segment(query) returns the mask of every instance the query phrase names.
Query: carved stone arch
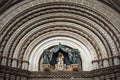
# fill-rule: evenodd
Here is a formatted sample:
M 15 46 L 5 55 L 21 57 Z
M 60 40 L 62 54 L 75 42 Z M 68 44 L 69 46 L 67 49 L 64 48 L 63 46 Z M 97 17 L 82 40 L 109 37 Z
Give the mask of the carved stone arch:
M 24 19 L 23 22 L 24 24 Z M 32 17 L 34 17 L 33 15 Z
M 61 78 L 72 79 L 76 78 L 81 80 L 81 78 L 93 80 L 102 80 L 100 79 L 107 80 L 105 79 L 114 80 L 120 80 L 119 76 L 120 54 L 120 13 L 120 9 L 119 0 L 85 0 L 1 0 L 0 3 L 0 72 L 2 72 L 0 75 L 0 80 L 16 80 L 14 79 L 20 80 L 35 79 L 33 78 L 39 79 L 39 78 L 43 80 L 48 79 L 52 80 L 52 78 L 58 79 Z M 83 71 L 75 72 L 62 72 L 56 72 L 46 73 L 39 71 L 38 67 L 39 59 L 42 53 L 42 51 L 52 46 L 59 44 L 59 42 L 72 48 L 75 48 L 82 52 L 79 54 L 81 55 L 82 67 Z

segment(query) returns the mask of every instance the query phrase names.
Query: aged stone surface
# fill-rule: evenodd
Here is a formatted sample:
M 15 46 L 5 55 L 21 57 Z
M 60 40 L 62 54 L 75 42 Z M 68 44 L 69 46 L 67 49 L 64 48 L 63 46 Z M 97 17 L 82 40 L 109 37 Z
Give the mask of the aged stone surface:
M 120 1 L 118 0 L 62 0 L 0 0 L 0 80 L 49 80 L 47 79 L 54 80 L 62 80 L 66 79 L 71 80 L 109 80 L 119 80 L 120 78 L 119 73 L 120 75 L 120 17 Z M 75 72 L 62 71 L 54 72 L 42 72 L 41 66 L 41 56 L 44 50 L 51 47 L 59 44 L 60 43 L 66 46 L 77 49 L 81 52 L 79 54 L 81 57 L 81 71 Z

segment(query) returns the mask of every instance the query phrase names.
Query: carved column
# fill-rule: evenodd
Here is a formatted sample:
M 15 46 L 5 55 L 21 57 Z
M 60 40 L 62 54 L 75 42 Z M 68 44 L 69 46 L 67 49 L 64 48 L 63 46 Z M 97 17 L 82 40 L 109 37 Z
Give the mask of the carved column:
M 2 64 L 1 62 L 2 65 L 6 65 L 7 61 L 7 58 L 3 57 L 2 60 Z
M 22 63 L 22 69 L 28 70 L 28 62 L 24 61 Z
M 98 61 L 94 61 L 96 62 L 93 62 L 93 69 L 99 69 Z
M 12 62 L 12 67 L 17 67 L 17 60 L 15 58 Z
M 115 56 L 114 61 L 114 65 L 120 65 L 120 61 L 117 56 L 116 58 Z
M 109 65 L 108 60 L 104 60 L 103 63 L 103 67 L 108 67 Z

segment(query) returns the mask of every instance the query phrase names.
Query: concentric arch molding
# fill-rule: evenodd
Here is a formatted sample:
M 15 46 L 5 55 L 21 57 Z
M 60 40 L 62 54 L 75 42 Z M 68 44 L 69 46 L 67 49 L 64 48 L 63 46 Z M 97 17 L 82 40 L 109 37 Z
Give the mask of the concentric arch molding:
M 94 54 L 98 56 L 101 56 L 98 58 L 92 58 L 91 64 L 96 61 L 96 62 L 100 62 L 99 67 L 100 68 L 101 64 L 103 67 L 112 66 L 120 63 L 113 58 L 117 56 L 119 56 L 120 48 L 120 44 L 119 46 L 120 40 L 120 28 L 119 30 L 120 19 L 119 14 L 109 7 L 101 3 L 96 0 L 70 0 L 27 0 L 29 1 L 24 1 L 18 4 L 17 4 L 9 9 L 0 16 L 0 27 L 1 31 L 0 44 L 1 42 L 0 52 L 1 56 L 9 57 L 10 58 L 14 58 L 18 59 L 22 61 L 23 60 L 27 58 L 22 58 L 26 55 L 29 50 L 29 48 L 30 43 L 42 35 L 35 37 L 36 36 L 38 31 L 34 31 L 35 27 L 33 27 L 30 30 L 29 28 L 38 22 L 44 22 L 44 20 L 46 20 L 44 24 L 51 23 L 52 20 L 54 24 L 55 21 L 60 22 L 61 18 L 61 17 L 65 17 L 62 22 L 64 23 L 65 21 L 68 22 L 77 23 L 77 18 L 78 20 L 79 25 L 82 25 L 82 27 L 86 27 L 84 29 L 80 28 L 79 29 L 74 27 L 75 28 L 74 30 L 70 32 L 73 32 L 73 34 L 75 29 L 82 33 L 84 34 L 78 34 L 87 39 L 85 40 L 92 44 L 90 45 L 95 48 L 91 49 L 88 49 L 90 53 L 88 54 Z M 34 32 L 29 37 L 23 38 L 28 35 L 27 34 L 27 33 L 31 33 Z M 7 65 L 11 66 L 11 60 L 9 60 L 8 62 L 7 60 Z M 55 15 L 55 13 L 57 13 L 59 12 L 64 13 L 61 15 Z M 34 50 L 35 44 L 30 50 Z M 23 66 L 20 61 L 18 64 L 21 66 Z M 79 21 L 80 16 L 84 16 Z M 103 65 L 108 61 L 108 65 Z M 43 25 L 38 25 L 36 27 L 40 27 Z M 66 14 L 66 13 L 70 15 L 69 18 Z M 48 30 L 48 32 L 52 32 L 54 31 Z M 84 42 L 80 44 L 85 44 L 85 42 Z M 90 30 L 87 32 L 88 28 Z M 63 42 L 67 44 L 68 46 L 67 42 Z M 102 56 L 107 56 L 105 57 L 101 57 Z M 30 60 L 27 57 L 28 61 Z M 28 53 L 29 55 L 31 52 Z M 96 60 L 95 61 L 92 61 L 92 60 Z M 34 69 L 37 70 L 37 68 Z M 83 69 L 86 70 L 86 69 L 87 68 Z M 50 16 L 53 15 L 52 17 Z M 40 17 L 41 19 L 38 18 Z M 87 27 L 84 26 L 86 25 Z M 28 31 L 26 30 L 29 29 Z M 22 67 L 17 67 L 20 68 Z M 58 8 L 58 12 L 57 11 Z M 104 62 L 105 59 L 105 63 Z
M 92 66 L 91 61 L 92 61 L 90 52 L 89 52 L 88 48 L 86 48 L 83 44 L 76 40 L 68 37 L 52 37 L 54 38 L 50 38 L 45 40 L 39 44 L 33 49 L 31 55 L 30 53 L 29 63 L 30 67 L 29 65 L 29 70 L 34 71 L 38 71 L 39 64 L 38 66 L 40 57 L 44 50 L 48 48 L 59 44 L 60 43 L 70 47 L 78 49 L 80 52 L 81 58 L 82 56 L 83 69 L 84 71 L 88 71 L 92 70 Z M 89 65 L 90 66 L 87 65 L 88 63 Z
M 53 2 L 53 4 L 57 4 L 55 3 L 54 2 L 59 2 L 57 3 L 62 2 L 64 2 L 64 5 L 68 5 L 65 3 L 69 3 L 67 4 L 71 5 L 73 4 L 77 6 L 79 6 L 77 4 L 84 6 L 83 7 L 89 8 L 87 9 L 91 9 L 96 12 L 100 14 L 100 13 L 104 15 L 103 16 L 110 19 L 111 20 L 113 20 L 113 18 L 117 19 L 113 21 L 111 21 L 118 29 L 119 31 L 119 14 L 111 8 L 106 5 L 103 4 L 96 0 L 92 1 L 94 0 L 73 0 L 75 1 L 69 0 L 33 0 L 35 1 L 31 0 L 26 0 L 28 1 L 23 1 L 17 5 L 14 6 L 5 12 L 4 13 L 0 18 L 2 19 L 1 22 L 1 26 L 3 26 L 14 17 L 20 13 L 24 11 L 33 7 L 34 6 L 42 4 L 47 3 L 51 4 Z M 73 3 L 78 3 L 76 4 Z M 21 13 L 24 14 L 26 13 Z

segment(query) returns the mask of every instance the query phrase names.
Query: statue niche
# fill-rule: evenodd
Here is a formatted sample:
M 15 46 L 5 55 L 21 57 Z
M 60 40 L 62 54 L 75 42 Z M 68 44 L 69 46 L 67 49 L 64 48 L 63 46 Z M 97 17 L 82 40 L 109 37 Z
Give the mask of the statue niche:
M 45 50 L 44 51 L 41 57 L 41 61 L 42 65 L 41 63 L 43 70 L 44 71 L 77 71 L 81 70 L 81 60 L 79 55 L 79 51 L 77 49 L 73 49 L 69 47 L 61 45 L 61 44 L 58 45 Z

